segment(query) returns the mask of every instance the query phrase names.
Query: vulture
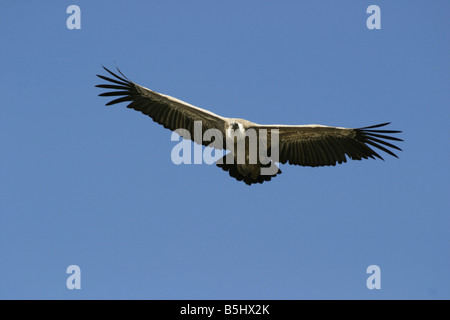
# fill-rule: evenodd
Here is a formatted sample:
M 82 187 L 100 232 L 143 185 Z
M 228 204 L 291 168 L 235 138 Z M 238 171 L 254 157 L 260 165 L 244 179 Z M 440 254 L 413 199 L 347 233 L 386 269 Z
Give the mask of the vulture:
M 108 83 L 96 85 L 96 87 L 111 90 L 98 95 L 104 97 L 113 97 L 114 100 L 107 102 L 107 106 L 127 101 L 127 107 L 145 114 L 164 127 L 180 134 L 184 138 L 188 138 L 199 144 L 229 151 L 226 155 L 216 161 L 216 165 L 228 173 L 232 177 L 248 185 L 263 183 L 280 174 L 279 163 L 311 167 L 330 166 L 347 162 L 347 158 L 353 160 L 359 160 L 371 158 L 385 160 L 378 154 L 379 150 L 398 158 L 392 149 L 401 150 L 393 141 L 404 141 L 391 135 L 402 131 L 379 129 L 391 123 L 390 122 L 359 128 L 349 128 L 318 125 L 261 125 L 243 119 L 223 117 L 170 96 L 156 92 L 130 81 L 118 68 L 116 74 L 103 66 L 109 76 L 96 75 Z M 257 147 L 252 149 L 249 133 L 255 133 Z M 194 136 L 203 138 L 194 140 Z M 207 132 L 212 132 L 208 138 Z M 196 130 L 202 130 L 199 134 Z

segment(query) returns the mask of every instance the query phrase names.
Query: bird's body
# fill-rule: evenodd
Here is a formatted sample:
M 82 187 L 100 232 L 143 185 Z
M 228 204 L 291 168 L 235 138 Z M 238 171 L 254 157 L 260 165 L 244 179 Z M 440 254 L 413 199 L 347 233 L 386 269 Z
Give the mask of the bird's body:
M 156 122 L 173 131 L 182 129 L 189 133 L 186 137 L 192 139 L 197 123 L 201 123 L 201 137 L 213 130 L 214 146 L 218 149 L 228 149 L 230 153 L 217 161 L 217 166 L 228 172 L 230 176 L 249 185 L 270 180 L 281 172 L 275 163 L 290 164 L 315 167 L 320 166 L 333 166 L 347 161 L 347 157 L 353 160 L 372 158 L 384 159 L 371 147 L 379 149 L 393 156 L 398 157 L 388 148 L 401 149 L 385 140 L 403 141 L 390 135 L 399 131 L 377 129 L 389 123 L 356 129 L 318 125 L 260 125 L 244 119 L 222 117 L 216 114 L 167 95 L 161 94 L 131 82 L 124 75 L 120 76 L 105 68 L 114 78 L 97 75 L 102 79 L 108 81 L 108 84 L 97 85 L 97 87 L 115 90 L 100 94 L 100 96 L 120 97 L 108 103 L 110 105 L 122 102 L 130 102 L 127 107 L 141 112 L 149 116 Z M 210 141 L 193 139 L 197 143 L 210 146 Z M 221 141 L 216 141 L 220 137 Z

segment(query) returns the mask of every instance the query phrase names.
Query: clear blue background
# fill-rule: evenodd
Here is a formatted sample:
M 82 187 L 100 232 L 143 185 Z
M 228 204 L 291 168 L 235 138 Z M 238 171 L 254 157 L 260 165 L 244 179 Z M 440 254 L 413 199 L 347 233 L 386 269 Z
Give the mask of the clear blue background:
M 450 1 L 204 1 L 2 1 L 0 5 L 0 71 L 1 82 L 0 133 L 0 298 L 82 299 L 450 299 L 449 172 L 450 32 Z M 99 94 L 97 73 L 105 74 L 100 65 L 114 68 L 116 64 L 133 81 L 225 116 L 245 118 L 258 123 L 317 124 L 357 127 L 392 121 L 391 129 L 403 130 L 399 160 L 386 155 L 386 161 L 366 160 L 328 168 L 281 167 L 284 173 L 269 183 L 250 187 L 227 176 L 221 169 L 206 165 L 173 165 L 169 155 L 176 142 L 170 141 L 171 132 L 152 122 L 148 117 L 125 108 L 125 104 L 107 107 Z M 81 290 L 66 289 L 66 268 L 73 263 L 81 267 Z M 381 290 L 366 289 L 366 267 L 375 264 L 381 267 Z M 381 6 L 381 30 L 366 29 L 367 9 L 372 3 Z M 72 3 L 81 7 L 81 30 L 66 29 L 67 9 Z

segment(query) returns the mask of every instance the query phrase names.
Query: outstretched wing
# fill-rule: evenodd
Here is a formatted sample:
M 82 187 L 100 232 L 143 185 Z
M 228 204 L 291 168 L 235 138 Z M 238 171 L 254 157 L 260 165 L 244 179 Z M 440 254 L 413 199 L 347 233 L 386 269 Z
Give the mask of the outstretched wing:
M 96 75 L 100 78 L 109 82 L 108 84 L 104 84 L 96 85 L 96 87 L 114 90 L 99 94 L 100 96 L 117 98 L 105 104 L 108 106 L 123 102 L 130 102 L 127 107 L 141 112 L 150 117 L 156 122 L 173 131 L 180 129 L 187 129 L 191 135 L 182 137 L 194 140 L 194 121 L 201 121 L 201 138 L 195 141 L 207 145 L 211 144 L 211 141 L 203 141 L 202 137 L 205 131 L 209 129 L 218 129 L 225 138 L 225 122 L 227 118 L 222 117 L 211 112 L 192 105 L 167 95 L 161 94 L 134 83 L 126 78 L 119 70 L 120 76 L 103 67 L 113 78 L 108 77 L 101 75 Z M 207 139 L 211 139 L 210 135 Z
M 353 160 L 358 160 L 370 158 L 374 159 L 377 158 L 384 160 L 375 150 L 379 149 L 394 157 L 398 157 L 391 149 L 402 150 L 388 141 L 404 141 L 389 134 L 399 133 L 402 131 L 375 129 L 389 124 L 389 122 L 377 125 L 355 129 L 317 125 L 303 125 L 295 126 L 273 125 L 259 125 L 255 129 L 267 129 L 268 134 L 268 141 L 270 145 L 270 131 L 277 128 L 279 132 L 279 162 L 284 164 L 287 163 L 295 165 L 308 166 L 314 167 L 321 166 L 333 166 L 347 161 L 347 157 Z

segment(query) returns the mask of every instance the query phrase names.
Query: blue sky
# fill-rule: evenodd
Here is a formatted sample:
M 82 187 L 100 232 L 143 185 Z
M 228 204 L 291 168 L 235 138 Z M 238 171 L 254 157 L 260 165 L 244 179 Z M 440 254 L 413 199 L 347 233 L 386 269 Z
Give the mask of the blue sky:
M 449 1 L 268 1 L 204 1 L 41 1 L 3 1 L 0 5 L 1 78 L 0 139 L 0 299 L 450 299 L 449 133 L 450 68 Z M 107 99 L 99 97 L 97 73 L 105 73 L 100 66 L 117 67 L 134 82 L 225 116 L 244 118 L 259 123 L 318 124 L 356 128 L 391 121 L 393 129 L 403 130 L 399 159 L 355 161 L 329 168 L 282 167 L 283 173 L 268 183 L 250 187 L 233 179 L 217 167 L 205 165 L 174 165 L 169 157 L 174 144 L 170 132 L 139 113 L 125 108 L 125 104 L 105 107 Z M 366 26 L 367 6 L 374 4 L 381 8 L 381 30 L 369 30 Z M 68 30 L 66 8 L 73 3 L 81 8 L 81 30 Z M 81 290 L 68 290 L 66 267 L 77 264 L 81 270 Z M 381 270 L 381 290 L 368 290 L 366 268 L 377 264 Z

